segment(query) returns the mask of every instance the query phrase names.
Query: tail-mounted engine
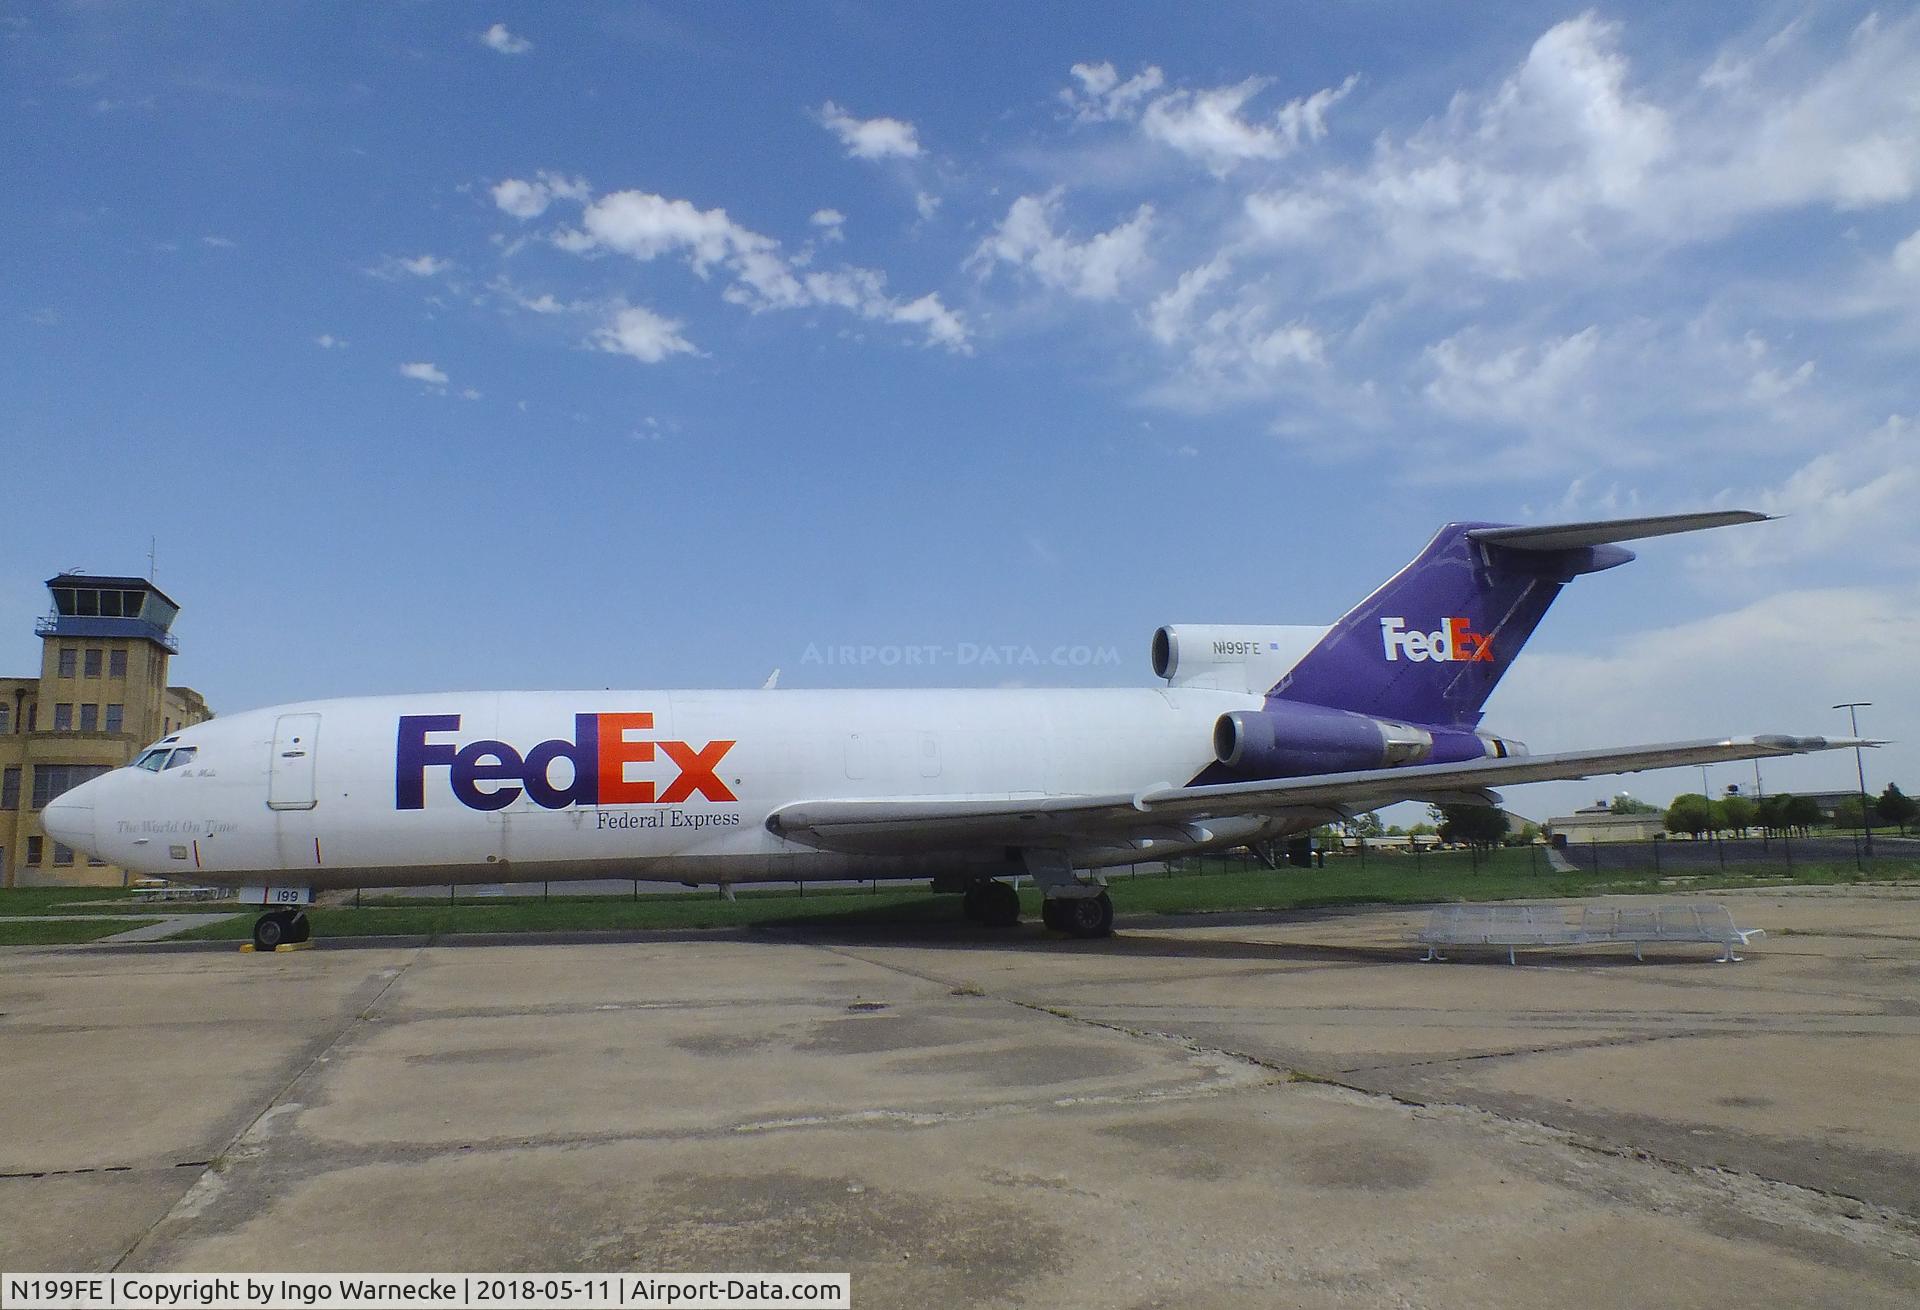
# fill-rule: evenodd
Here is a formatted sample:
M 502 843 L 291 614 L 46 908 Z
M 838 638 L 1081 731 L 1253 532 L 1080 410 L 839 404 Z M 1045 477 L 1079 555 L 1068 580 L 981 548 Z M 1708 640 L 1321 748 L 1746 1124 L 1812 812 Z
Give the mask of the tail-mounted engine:
M 1454 763 L 1479 758 L 1526 755 L 1526 746 L 1500 737 L 1459 729 L 1432 728 L 1299 703 L 1270 702 L 1265 709 L 1228 712 L 1217 719 L 1213 735 L 1214 754 L 1219 763 L 1248 778 L 1273 778 L 1356 771 L 1428 763 Z

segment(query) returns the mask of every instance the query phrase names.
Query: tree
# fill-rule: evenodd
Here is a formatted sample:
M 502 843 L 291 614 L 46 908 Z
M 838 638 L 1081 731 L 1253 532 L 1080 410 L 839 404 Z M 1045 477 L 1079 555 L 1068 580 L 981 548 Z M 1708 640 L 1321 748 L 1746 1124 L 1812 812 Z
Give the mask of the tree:
M 1356 816 L 1347 823 L 1348 835 L 1365 840 L 1379 837 L 1385 834 L 1385 830 L 1377 813 L 1367 812 Z
M 1855 796 L 1845 798 L 1835 805 L 1833 815 L 1833 823 L 1836 828 L 1859 829 L 1863 827 L 1863 809 L 1868 820 L 1877 821 L 1877 815 L 1871 802 L 1864 806 L 1860 797 Z
M 1800 830 L 1804 834 L 1824 817 L 1818 805 L 1812 798 L 1799 796 L 1788 796 L 1784 812 L 1786 821 L 1791 826 Z
M 1507 833 L 1510 825 L 1509 816 L 1501 809 L 1481 805 L 1456 804 L 1432 807 L 1439 820 L 1438 834 L 1445 843 L 1464 843 L 1475 848 L 1487 848 L 1496 845 Z
M 1684 793 L 1675 797 L 1665 815 L 1665 827 L 1670 832 L 1679 833 L 1684 832 L 1696 838 L 1703 832 L 1711 830 L 1713 823 L 1712 804 L 1705 795 L 1697 793 Z
M 1790 826 L 1787 810 L 1794 798 L 1790 794 L 1781 793 L 1763 797 L 1756 805 L 1757 818 L 1766 833 L 1783 832 Z
M 1612 813 L 1630 815 L 1650 815 L 1660 813 L 1657 807 L 1633 796 L 1629 793 L 1623 792 L 1613 796 L 1609 807 Z
M 1518 832 L 1508 835 L 1504 840 L 1503 844 L 1512 847 L 1524 848 L 1532 845 L 1539 839 L 1540 831 L 1537 825 L 1529 821 L 1524 823 Z
M 1883 821 L 1899 828 L 1902 836 L 1906 835 L 1908 826 L 1920 812 L 1920 804 L 1904 794 L 1895 784 L 1889 783 L 1877 801 L 1875 808 Z
M 1756 805 L 1746 797 L 1736 794 L 1730 794 L 1714 804 L 1714 815 L 1716 827 L 1734 833 L 1741 833 L 1753 826 L 1756 818 Z

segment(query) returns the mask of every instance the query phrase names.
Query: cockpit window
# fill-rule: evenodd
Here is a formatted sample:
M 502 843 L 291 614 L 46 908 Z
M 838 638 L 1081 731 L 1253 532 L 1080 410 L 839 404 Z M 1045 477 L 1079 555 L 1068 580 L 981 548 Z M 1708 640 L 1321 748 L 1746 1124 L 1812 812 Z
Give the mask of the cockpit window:
M 197 754 L 197 747 L 183 747 L 173 751 L 171 757 L 164 767 L 169 770 L 176 769 L 191 762 Z
M 132 767 L 149 771 L 160 771 L 165 765 L 169 752 L 165 749 L 150 749 L 139 756 L 133 763 Z

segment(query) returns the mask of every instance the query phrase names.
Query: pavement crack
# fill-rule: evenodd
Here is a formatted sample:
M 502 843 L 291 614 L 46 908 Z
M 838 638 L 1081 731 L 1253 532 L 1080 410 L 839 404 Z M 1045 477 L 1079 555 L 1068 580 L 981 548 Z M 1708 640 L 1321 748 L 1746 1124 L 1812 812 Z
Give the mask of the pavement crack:
M 362 1024 L 367 1022 L 382 1000 L 425 952 L 417 947 L 405 961 L 393 968 L 372 996 L 359 1006 L 337 1032 L 316 1050 L 311 1049 L 307 1060 L 275 1090 L 264 1105 L 213 1155 L 202 1174 L 185 1195 L 152 1222 L 144 1227 L 110 1264 L 107 1272 L 116 1272 L 159 1230 L 177 1215 L 199 1213 L 213 1199 L 205 1193 L 220 1190 L 206 1185 L 219 1182 L 217 1176 L 227 1166 L 228 1158 L 252 1138 L 275 1116 L 299 1107 L 281 1104 L 290 1091 L 312 1072 Z

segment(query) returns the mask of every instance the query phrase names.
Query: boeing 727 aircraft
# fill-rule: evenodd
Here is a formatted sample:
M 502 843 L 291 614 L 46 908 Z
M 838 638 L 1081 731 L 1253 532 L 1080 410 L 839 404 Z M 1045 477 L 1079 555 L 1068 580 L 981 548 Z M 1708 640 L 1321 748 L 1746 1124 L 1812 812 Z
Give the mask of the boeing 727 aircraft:
M 1623 541 L 1763 520 L 1756 512 L 1721 512 L 1545 526 L 1450 523 L 1405 567 L 1329 628 L 1176 625 L 1153 634 L 1152 666 L 1165 685 L 1141 689 L 807 690 L 463 693 L 326 700 L 277 706 L 200 723 L 154 744 L 131 763 L 52 800 L 41 824 L 54 839 L 138 874 L 235 888 L 268 908 L 254 928 L 260 948 L 307 937 L 306 905 L 316 889 L 621 877 L 702 883 L 928 877 L 936 890 L 963 892 L 969 916 L 1004 927 L 1020 916 L 1012 876 L 1030 876 L 1043 891 L 1047 926 L 1082 938 L 1108 935 L 1114 915 L 1098 869 L 1273 840 L 1396 801 L 1497 803 L 1492 786 L 1800 753 L 1855 744 L 1814 737 L 1752 736 L 1530 756 L 1520 743 L 1481 728 L 1482 706 L 1566 582 L 1633 560 Z

